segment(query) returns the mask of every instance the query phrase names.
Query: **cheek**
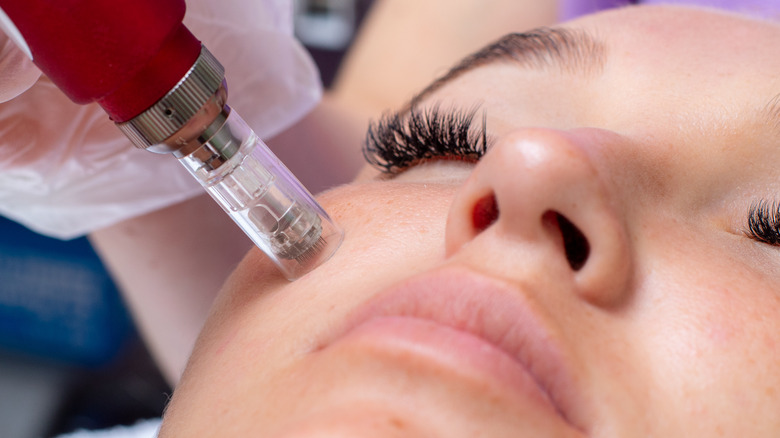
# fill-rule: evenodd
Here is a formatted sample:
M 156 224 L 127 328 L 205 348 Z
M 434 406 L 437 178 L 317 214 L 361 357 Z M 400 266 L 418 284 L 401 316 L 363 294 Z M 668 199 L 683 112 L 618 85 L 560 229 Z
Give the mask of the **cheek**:
M 346 256 L 351 260 L 343 265 L 369 263 L 377 267 L 380 260 L 389 267 L 403 264 L 401 257 L 424 253 L 429 260 L 433 254 L 441 257 L 446 219 L 455 189 L 452 185 L 386 183 L 371 183 L 342 189 L 336 192 L 323 194 L 319 199 L 334 219 L 345 231 L 345 245 L 337 254 L 342 261 Z M 389 255 L 391 259 L 381 259 Z
M 319 268 L 291 284 L 283 279 L 258 250 L 249 253 L 220 293 L 179 388 L 176 392 L 169 413 L 181 412 L 213 421 L 215 417 L 208 411 L 215 400 L 229 408 L 274 406 L 289 392 L 277 385 L 284 375 L 296 375 L 309 356 L 330 336 L 330 332 L 352 311 L 375 294 L 415 273 L 428 269 L 441 262 L 444 252 L 444 231 L 447 213 L 455 188 L 443 185 L 418 186 L 408 184 L 369 183 L 344 187 L 322 195 L 319 200 L 335 221 L 345 232 L 345 240 L 333 257 Z M 259 413 L 256 417 L 273 423 L 272 418 Z M 253 418 L 245 416 L 232 419 L 238 421 Z
M 728 250 L 703 236 L 697 236 L 694 242 L 677 235 L 675 245 L 663 245 L 664 253 L 655 255 L 654 259 L 661 260 L 643 275 L 629 332 L 639 356 L 637 363 L 650 364 L 648 370 L 658 388 L 656 394 L 668 396 L 659 406 L 669 406 L 668 418 L 682 416 L 684 422 L 709 421 L 731 427 L 740 424 L 740 417 L 748 413 L 755 418 L 773 418 L 777 416 L 758 414 L 779 409 L 778 389 L 780 385 L 780 301 L 773 280 L 732 248 Z

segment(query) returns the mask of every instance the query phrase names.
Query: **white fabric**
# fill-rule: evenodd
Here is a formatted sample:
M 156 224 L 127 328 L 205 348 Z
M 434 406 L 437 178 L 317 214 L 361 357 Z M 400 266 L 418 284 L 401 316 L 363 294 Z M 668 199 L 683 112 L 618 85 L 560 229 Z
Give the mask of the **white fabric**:
M 67 434 L 58 436 L 57 438 L 156 438 L 161 421 L 160 419 L 153 419 L 139 422 L 132 426 L 120 426 L 104 430 L 94 431 L 90 431 L 82 430 Z
M 44 76 L 31 87 L 16 97 L 30 79 L 29 63 L 9 49 L 7 56 L 0 52 L 0 84 L 6 74 L 19 82 L 13 86 L 0 85 L 0 98 L 11 99 L 0 104 L 0 213 L 40 233 L 64 239 L 76 237 L 117 222 L 180 202 L 203 192 L 197 183 L 172 156 L 159 155 L 134 148 L 96 104 L 81 106 L 73 104 Z M 185 24 L 225 66 L 229 92 L 228 104 L 236 110 L 263 139 L 273 136 L 300 118 L 316 104 L 322 93 L 318 72 L 310 57 L 292 35 L 293 7 L 290 0 L 189 0 Z
M 13 41 L 0 31 L 0 103 L 12 99 L 31 87 L 40 76 L 40 71 L 32 62 L 25 53 L 16 46 Z

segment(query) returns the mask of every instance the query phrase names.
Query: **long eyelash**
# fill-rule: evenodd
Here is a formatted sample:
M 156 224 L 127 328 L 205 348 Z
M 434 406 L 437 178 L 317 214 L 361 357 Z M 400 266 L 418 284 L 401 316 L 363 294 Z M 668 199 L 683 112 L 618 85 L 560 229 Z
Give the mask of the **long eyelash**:
M 752 238 L 760 242 L 776 246 L 780 246 L 780 204 L 773 202 L 771 203 L 763 200 L 751 205 L 748 215 L 748 229 L 747 234 Z
M 485 153 L 489 145 L 484 111 L 480 130 L 474 128 L 477 108 L 467 111 L 457 110 L 442 111 L 437 105 L 422 111 L 414 108 L 405 114 L 396 113 L 384 116 L 378 121 L 372 121 L 369 125 L 363 149 L 363 154 L 367 162 L 387 174 L 396 174 L 418 163 L 435 158 L 453 158 L 477 162 Z

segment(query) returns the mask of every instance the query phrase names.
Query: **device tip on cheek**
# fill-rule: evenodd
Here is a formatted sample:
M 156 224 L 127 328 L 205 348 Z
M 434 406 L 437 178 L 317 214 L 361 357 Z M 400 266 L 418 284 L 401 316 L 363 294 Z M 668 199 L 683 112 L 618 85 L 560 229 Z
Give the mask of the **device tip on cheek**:
M 180 157 L 180 161 L 253 242 L 260 249 L 270 258 L 288 280 L 295 280 L 320 265 L 334 254 L 343 239 L 343 233 L 314 198 L 247 125 L 235 111 L 225 111 L 224 117 L 211 136 L 196 149 Z

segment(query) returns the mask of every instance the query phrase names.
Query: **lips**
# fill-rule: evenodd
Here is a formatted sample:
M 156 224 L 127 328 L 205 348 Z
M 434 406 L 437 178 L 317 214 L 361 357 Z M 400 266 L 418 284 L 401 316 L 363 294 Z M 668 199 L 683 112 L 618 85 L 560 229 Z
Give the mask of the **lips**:
M 369 341 L 391 343 L 424 356 L 428 355 L 456 368 L 465 365 L 491 379 L 499 380 L 507 388 L 521 393 L 537 402 L 551 404 L 554 410 L 573 427 L 581 431 L 582 427 L 572 421 L 577 399 L 573 378 L 566 356 L 550 328 L 534 309 L 533 303 L 523 294 L 511 285 L 462 269 L 448 268 L 411 279 L 376 296 L 346 319 L 346 323 L 327 344 L 360 337 Z

